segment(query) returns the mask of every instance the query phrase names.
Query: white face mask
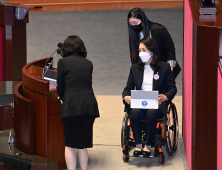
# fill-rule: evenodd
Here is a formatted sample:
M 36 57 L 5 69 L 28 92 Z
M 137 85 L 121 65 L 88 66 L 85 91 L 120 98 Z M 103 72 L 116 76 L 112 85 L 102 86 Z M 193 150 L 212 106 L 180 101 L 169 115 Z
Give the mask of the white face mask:
M 151 56 L 150 53 L 142 52 L 140 52 L 139 55 L 141 59 L 141 60 L 143 63 L 148 62 Z

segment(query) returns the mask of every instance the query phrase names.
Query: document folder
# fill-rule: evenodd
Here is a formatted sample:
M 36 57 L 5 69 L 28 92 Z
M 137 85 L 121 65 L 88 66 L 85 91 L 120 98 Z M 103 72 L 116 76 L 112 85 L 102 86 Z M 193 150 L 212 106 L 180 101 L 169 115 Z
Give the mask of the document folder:
M 131 108 L 144 109 L 158 109 L 159 105 L 157 100 L 158 98 L 159 92 L 157 91 L 149 91 L 135 90 L 131 90 Z

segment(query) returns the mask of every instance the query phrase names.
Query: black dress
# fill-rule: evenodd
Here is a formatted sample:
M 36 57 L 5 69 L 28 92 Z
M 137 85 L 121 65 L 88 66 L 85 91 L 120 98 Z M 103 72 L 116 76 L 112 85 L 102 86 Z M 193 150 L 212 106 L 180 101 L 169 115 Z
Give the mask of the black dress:
M 69 146 L 68 147 L 80 149 L 89 148 L 93 147 L 92 141 L 93 137 L 93 125 L 95 118 L 94 116 L 75 116 L 71 117 L 67 117 L 63 119 L 64 132 L 65 136 L 65 146 Z
M 61 110 L 61 122 L 62 120 L 64 125 L 65 139 L 65 145 L 69 147 L 81 149 L 86 148 L 92 147 L 92 136 L 94 119 L 99 116 L 98 104 L 97 104 L 92 87 L 92 75 L 93 67 L 92 62 L 81 56 L 77 54 L 74 54 L 67 57 L 63 58 L 58 61 L 58 69 L 57 82 L 58 86 L 57 87 L 58 93 L 63 102 Z

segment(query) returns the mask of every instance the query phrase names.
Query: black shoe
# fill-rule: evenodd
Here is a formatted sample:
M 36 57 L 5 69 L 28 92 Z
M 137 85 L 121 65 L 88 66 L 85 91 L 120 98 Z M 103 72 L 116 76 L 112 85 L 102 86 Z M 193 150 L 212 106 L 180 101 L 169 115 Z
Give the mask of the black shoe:
M 142 155 L 142 151 L 136 150 L 134 150 L 133 155 L 134 156 L 139 157 L 139 155 Z
M 144 157 L 149 157 L 151 154 L 151 150 L 150 152 L 146 151 L 142 151 L 143 158 Z

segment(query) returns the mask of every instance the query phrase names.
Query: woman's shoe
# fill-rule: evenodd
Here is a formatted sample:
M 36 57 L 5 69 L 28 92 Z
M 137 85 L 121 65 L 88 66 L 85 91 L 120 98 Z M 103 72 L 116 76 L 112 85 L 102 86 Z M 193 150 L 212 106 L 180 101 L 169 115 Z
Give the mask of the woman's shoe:
M 146 151 L 142 151 L 143 158 L 144 157 L 149 157 L 151 154 L 151 150 L 150 152 Z
M 134 156 L 139 157 L 139 155 L 142 155 L 142 151 L 136 150 L 134 150 L 133 155 Z

